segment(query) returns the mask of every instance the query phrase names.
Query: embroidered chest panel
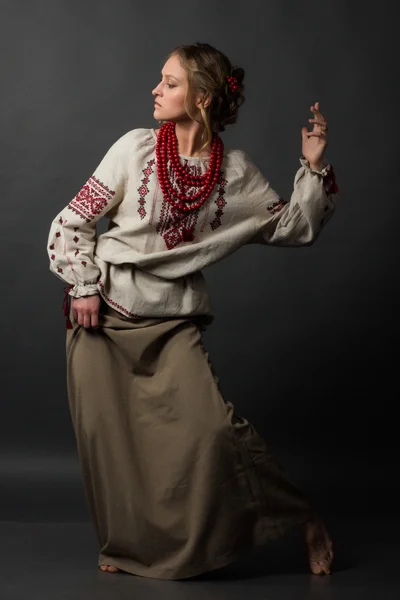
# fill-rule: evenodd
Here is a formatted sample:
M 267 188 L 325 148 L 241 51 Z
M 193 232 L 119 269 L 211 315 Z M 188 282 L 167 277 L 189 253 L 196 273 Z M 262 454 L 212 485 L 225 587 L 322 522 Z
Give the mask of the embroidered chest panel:
M 142 171 L 143 176 L 138 190 L 138 205 L 137 212 L 142 220 L 147 217 L 150 223 L 155 225 L 156 231 L 164 240 L 167 249 L 173 249 L 183 242 L 194 241 L 197 231 L 203 232 L 208 225 L 213 231 L 222 225 L 222 218 L 226 201 L 224 197 L 227 181 L 224 177 L 224 172 L 221 168 L 215 188 L 203 206 L 190 212 L 184 212 L 172 206 L 163 196 L 158 182 L 156 160 L 151 158 Z M 191 175 L 202 175 L 201 165 L 189 165 L 187 160 L 184 161 Z M 178 187 L 173 170 L 168 162 L 168 174 L 171 184 L 177 191 L 181 191 Z M 193 187 L 186 190 L 188 198 L 196 193 L 197 188 Z M 153 198 L 149 197 L 150 188 L 154 189 Z

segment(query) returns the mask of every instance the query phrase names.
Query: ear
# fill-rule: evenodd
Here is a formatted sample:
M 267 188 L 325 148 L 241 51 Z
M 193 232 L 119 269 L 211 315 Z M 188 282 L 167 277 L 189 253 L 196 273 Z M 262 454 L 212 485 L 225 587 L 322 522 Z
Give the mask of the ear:
M 198 109 L 203 102 L 204 108 L 207 108 L 211 102 L 211 95 L 209 94 L 205 94 L 207 95 L 201 95 L 197 96 L 196 105 Z
M 209 106 L 211 102 L 211 97 L 212 96 L 208 95 L 204 102 L 204 106 L 205 108 Z

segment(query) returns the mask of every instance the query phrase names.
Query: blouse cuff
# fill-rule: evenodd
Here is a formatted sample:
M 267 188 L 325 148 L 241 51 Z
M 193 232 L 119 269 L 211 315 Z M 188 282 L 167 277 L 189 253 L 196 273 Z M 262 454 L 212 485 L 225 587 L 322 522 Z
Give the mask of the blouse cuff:
M 99 294 L 98 287 L 97 289 L 97 284 L 87 284 L 85 285 L 74 285 L 69 291 L 69 295 L 73 297 L 77 298 L 94 295 Z
M 339 189 L 337 185 L 334 171 L 332 165 L 330 164 L 325 165 L 321 171 L 318 171 L 311 168 L 308 160 L 301 156 L 300 161 L 301 165 L 310 173 L 314 173 L 322 177 L 325 191 L 328 195 L 334 194 L 339 192 Z

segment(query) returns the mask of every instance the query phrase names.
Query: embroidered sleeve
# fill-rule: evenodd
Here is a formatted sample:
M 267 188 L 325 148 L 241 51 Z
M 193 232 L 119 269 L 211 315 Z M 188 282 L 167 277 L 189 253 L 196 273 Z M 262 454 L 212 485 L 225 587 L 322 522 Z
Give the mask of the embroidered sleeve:
M 127 176 L 126 139 L 126 134 L 113 144 L 91 176 L 66 207 L 59 212 L 51 224 L 47 248 L 50 261 L 50 270 L 71 286 L 69 294 L 75 297 L 87 296 L 98 293 L 96 284 L 100 274 L 99 268 L 94 261 L 94 249 L 96 241 L 96 222 L 112 208 L 118 204 L 123 198 Z
M 246 164 L 242 192 L 246 198 L 253 213 L 254 223 L 254 234 L 249 243 L 256 243 L 285 246 L 294 246 L 309 245 L 315 241 L 322 229 L 330 219 L 336 207 L 331 196 L 339 191 L 336 184 L 334 171 L 331 165 L 325 166 L 323 170 L 319 172 L 310 169 L 309 164 L 304 158 L 300 158 L 301 166 L 296 173 L 294 180 L 294 188 L 289 201 L 284 199 L 274 190 L 261 172 L 246 155 Z

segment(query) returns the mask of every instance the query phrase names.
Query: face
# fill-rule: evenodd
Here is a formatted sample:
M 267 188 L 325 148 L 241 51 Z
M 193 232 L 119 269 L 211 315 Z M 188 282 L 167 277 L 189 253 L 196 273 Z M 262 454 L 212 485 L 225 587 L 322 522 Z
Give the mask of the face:
M 161 81 L 152 92 L 154 99 L 157 103 L 154 108 L 154 118 L 161 121 L 169 121 L 167 120 L 179 121 L 190 120 L 184 108 L 184 100 L 188 86 L 188 82 L 186 72 L 182 67 L 178 56 L 171 56 L 164 65 L 161 74 Z

